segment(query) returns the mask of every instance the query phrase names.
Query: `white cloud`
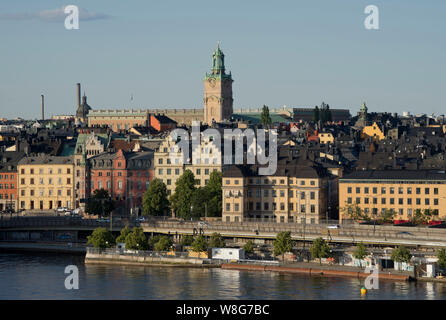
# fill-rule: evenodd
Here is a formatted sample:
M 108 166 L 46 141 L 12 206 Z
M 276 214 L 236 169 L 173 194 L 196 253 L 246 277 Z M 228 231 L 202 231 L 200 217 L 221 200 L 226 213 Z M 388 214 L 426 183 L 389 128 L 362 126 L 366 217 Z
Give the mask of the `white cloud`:
M 12 13 L 0 14 L 0 20 L 38 20 L 46 22 L 63 22 L 67 16 L 64 12 L 64 7 L 60 8 L 47 10 L 43 10 L 39 12 L 29 13 Z M 79 19 L 82 21 L 87 21 L 108 19 L 112 17 L 108 15 L 101 13 L 91 12 L 83 8 L 79 8 Z

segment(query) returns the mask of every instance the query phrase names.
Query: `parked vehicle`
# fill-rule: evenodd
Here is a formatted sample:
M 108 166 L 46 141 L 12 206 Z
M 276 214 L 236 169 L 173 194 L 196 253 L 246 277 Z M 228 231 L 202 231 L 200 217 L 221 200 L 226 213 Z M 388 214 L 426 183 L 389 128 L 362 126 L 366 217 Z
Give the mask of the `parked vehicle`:
M 201 227 L 206 227 L 210 225 L 208 223 L 204 221 L 200 221 L 199 223 L 198 221 L 198 226 Z
M 328 225 L 327 228 L 330 229 L 339 229 L 340 227 L 340 225 L 336 225 L 338 224 L 334 225 Z

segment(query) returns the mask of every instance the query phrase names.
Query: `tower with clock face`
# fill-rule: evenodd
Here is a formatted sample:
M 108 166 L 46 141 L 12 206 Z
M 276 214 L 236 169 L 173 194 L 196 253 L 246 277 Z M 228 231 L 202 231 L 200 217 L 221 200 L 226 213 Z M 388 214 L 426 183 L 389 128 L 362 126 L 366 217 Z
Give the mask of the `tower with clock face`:
M 213 121 L 217 122 L 221 122 L 226 120 L 230 120 L 233 112 L 232 83 L 233 82 L 231 73 L 227 74 L 226 75 L 224 63 L 224 55 L 218 44 L 216 49 L 213 54 L 212 61 L 212 66 L 211 73 L 206 73 L 204 81 L 204 122 L 210 125 Z

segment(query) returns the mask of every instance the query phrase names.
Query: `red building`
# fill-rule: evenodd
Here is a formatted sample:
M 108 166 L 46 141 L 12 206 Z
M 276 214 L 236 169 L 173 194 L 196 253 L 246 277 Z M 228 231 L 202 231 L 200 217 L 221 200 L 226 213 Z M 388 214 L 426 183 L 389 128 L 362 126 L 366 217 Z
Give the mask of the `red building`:
M 17 198 L 18 194 L 17 181 L 17 164 L 24 156 L 24 152 L 2 152 L 0 155 L 0 211 L 6 211 L 11 210 L 15 211 L 18 207 L 17 206 Z
M 150 126 L 155 129 L 159 132 L 172 130 L 172 129 L 176 128 L 177 123 L 175 121 L 164 115 L 158 115 L 160 114 L 155 115 L 151 114 L 150 117 Z
M 116 206 L 115 214 L 122 215 L 134 213 L 142 209 L 142 199 L 150 181 L 153 179 L 153 152 L 125 152 L 120 149 L 116 152 L 109 152 L 98 155 L 89 159 L 91 193 L 99 189 L 106 189 L 115 202 Z

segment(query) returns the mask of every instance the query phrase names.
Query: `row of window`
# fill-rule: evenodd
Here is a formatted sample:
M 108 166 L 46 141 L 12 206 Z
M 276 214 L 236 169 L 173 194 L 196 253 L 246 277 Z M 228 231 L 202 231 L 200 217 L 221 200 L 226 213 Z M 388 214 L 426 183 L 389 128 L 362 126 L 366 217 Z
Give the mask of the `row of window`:
M 300 180 L 300 184 L 298 179 L 295 180 L 291 178 L 289 180 L 289 184 L 294 184 L 294 180 L 295 182 L 295 184 L 299 184 L 302 186 L 306 185 L 306 181 L 304 180 Z M 263 184 L 270 184 L 277 185 L 277 180 L 275 179 L 263 179 Z M 258 179 L 255 179 L 255 184 L 262 184 L 262 180 L 260 178 L 256 178 Z M 279 179 L 279 184 L 283 184 L 282 185 L 286 184 L 286 180 L 284 179 Z M 314 180 L 310 180 L 310 185 L 312 186 L 316 185 L 316 181 Z M 254 179 L 250 179 L 248 180 L 249 184 L 254 184 Z M 229 184 L 229 182 L 225 183 L 228 184 Z M 236 184 L 238 184 L 237 181 Z
M 49 168 L 47 172 L 49 173 L 47 174 L 53 174 L 55 173 L 53 169 L 54 168 Z M 37 173 L 37 170 L 35 170 L 33 168 L 29 169 L 29 171 L 30 174 L 35 174 L 36 171 Z M 39 174 L 44 174 L 44 169 L 42 168 L 39 169 Z M 69 168 L 66 169 L 66 174 L 71 174 L 71 169 Z M 62 174 L 62 169 L 60 168 L 58 168 L 57 171 L 58 174 Z M 23 167 L 21 170 L 21 174 L 25 174 L 25 170 Z
M 367 214 L 371 213 L 376 215 L 377 213 L 378 215 L 378 208 L 364 208 L 364 213 Z M 403 215 L 405 211 L 403 208 L 396 209 L 392 208 L 389 209 L 389 210 L 399 214 L 399 215 Z M 421 210 L 419 209 L 415 209 L 409 208 L 407 209 L 406 210 L 407 216 L 411 216 L 413 214 L 418 210 Z M 437 209 L 433 209 L 432 212 L 433 215 L 437 215 L 439 214 L 439 210 Z M 385 213 L 388 209 L 386 208 L 381 208 L 381 213 Z M 347 212 L 352 213 L 352 209 L 350 207 Z
M 300 208 L 298 204 L 297 203 L 295 207 L 293 203 L 289 203 L 288 207 L 290 211 L 295 211 L 303 213 L 305 213 L 307 208 L 304 204 L 300 205 Z M 255 206 L 255 210 L 254 207 L 254 203 L 249 201 L 248 206 L 248 210 L 254 210 L 259 211 L 262 210 L 261 203 L 256 201 Z M 264 202 L 263 205 L 263 210 L 273 210 L 277 210 L 278 204 L 276 203 L 272 203 L 270 208 L 270 203 L 268 202 Z M 285 203 L 281 203 L 280 202 L 279 207 L 281 211 L 287 210 L 286 209 Z M 315 213 L 316 209 L 316 205 L 310 205 L 310 213 Z M 239 212 L 239 204 L 235 203 L 233 207 L 235 212 Z M 231 211 L 231 205 L 230 203 L 226 203 L 226 210 L 224 211 Z
M 396 190 L 399 194 L 404 194 L 404 187 L 399 187 L 397 188 L 393 187 L 389 187 L 388 190 L 389 190 L 389 194 L 395 194 Z M 349 187 L 348 186 L 347 191 L 348 194 L 352 194 L 354 189 L 356 194 L 361 194 L 361 187 Z M 410 187 L 406 187 L 406 194 L 412 194 L 414 188 Z M 370 192 L 370 188 L 368 187 L 363 187 L 363 193 L 365 194 L 369 194 Z M 426 187 L 425 189 L 424 187 L 424 194 L 428 195 L 429 193 L 430 195 L 431 188 Z M 372 187 L 371 190 L 373 194 L 377 194 L 378 192 L 378 187 Z M 387 192 L 387 188 L 385 187 L 381 187 L 380 192 L 382 194 L 386 194 Z M 422 190 L 422 188 L 415 188 L 415 193 L 417 194 L 421 194 Z M 433 188 L 433 195 L 437 195 L 439 191 L 438 188 Z
M 143 183 L 141 181 L 137 181 L 136 186 L 136 187 L 138 190 L 142 190 Z M 104 187 L 104 182 L 102 181 L 98 181 L 97 183 L 98 189 L 103 189 Z M 131 191 L 134 187 L 133 181 L 129 181 L 128 183 L 128 187 Z M 106 181 L 105 185 L 107 189 L 111 189 L 111 181 Z M 123 181 L 118 181 L 118 189 L 122 189 L 123 187 Z M 91 183 L 91 188 L 94 189 L 95 184 L 93 180 Z M 149 183 L 149 181 L 146 181 L 146 188 L 148 187 Z
M 57 190 L 57 194 L 53 189 L 49 189 L 48 192 L 48 196 L 53 196 L 57 195 L 58 196 L 62 196 L 62 190 Z M 40 189 L 38 195 L 41 196 L 46 196 L 45 191 L 46 190 Z M 35 196 L 36 194 L 34 189 L 30 189 L 29 192 L 29 196 Z M 67 189 L 69 190 L 66 190 L 66 196 L 71 196 L 71 189 Z M 26 196 L 26 190 L 21 190 L 20 195 L 22 196 Z
M 50 185 L 54 184 L 54 179 L 52 178 L 48 178 L 48 184 Z M 34 178 L 30 178 L 29 183 L 30 185 L 34 185 L 35 184 L 35 180 Z M 39 178 L 39 184 L 41 185 L 45 184 L 44 181 L 45 181 L 44 178 Z M 62 178 L 58 178 L 57 180 L 57 184 L 61 185 L 63 184 L 62 180 L 63 182 Z M 23 178 L 21 178 L 21 185 L 26 185 L 26 180 Z M 71 184 L 71 178 L 66 178 L 66 184 Z
M 10 179 L 14 179 L 14 175 L 13 174 L 9 175 L 5 174 L 6 175 L 0 174 L 0 180 L 4 179 L 6 180 Z
M 0 184 L 0 189 L 14 189 L 14 184 Z
M 286 190 L 274 190 L 264 189 L 263 192 L 264 197 L 268 197 L 269 195 L 269 191 L 271 191 L 271 196 L 273 197 L 277 197 L 277 191 L 279 191 L 279 196 L 281 197 L 285 197 Z M 306 197 L 306 192 L 297 190 L 294 193 L 294 190 L 288 190 L 288 194 L 289 198 L 294 198 L 294 194 L 296 194 L 296 198 L 305 199 Z M 261 195 L 261 189 L 255 189 L 257 190 L 248 190 L 248 197 L 253 197 L 255 191 L 255 197 L 260 199 Z M 312 200 L 316 199 L 315 198 L 315 192 L 311 191 L 313 192 L 309 192 L 309 198 Z
M 0 200 L 4 199 L 8 200 L 7 199 L 13 200 L 14 198 L 14 194 L 11 194 L 9 197 L 8 194 L 1 194 L 0 192 Z
M 32 201 L 29 202 L 29 204 L 28 208 L 31 209 L 37 209 L 37 208 L 41 210 L 45 209 L 44 206 L 44 201 L 42 200 L 41 199 L 38 203 L 32 200 Z M 48 203 L 48 207 L 46 208 L 53 209 L 62 207 L 62 201 L 49 201 Z M 20 207 L 21 209 L 25 209 L 26 207 L 26 203 L 25 201 L 21 201 L 20 203 Z M 66 208 L 71 208 L 71 201 L 66 201 Z
M 404 205 L 404 198 L 399 198 L 397 199 L 393 198 L 389 198 L 387 203 L 387 199 L 388 198 L 381 198 L 381 199 L 380 203 L 385 205 L 386 203 L 393 205 L 396 204 L 400 205 Z M 439 199 L 437 198 L 434 199 L 426 198 L 424 200 L 424 205 L 439 205 Z M 378 204 L 378 198 L 369 198 L 367 197 L 363 199 L 363 203 L 366 204 L 372 203 L 373 204 Z M 419 198 L 415 198 L 415 204 L 417 205 L 421 205 L 423 199 Z M 408 205 L 412 205 L 413 203 L 412 198 L 406 198 L 406 204 Z M 361 198 L 357 197 L 355 200 L 356 205 L 357 204 L 361 204 Z M 347 202 L 352 205 L 353 200 L 350 196 L 348 199 L 347 197 Z

